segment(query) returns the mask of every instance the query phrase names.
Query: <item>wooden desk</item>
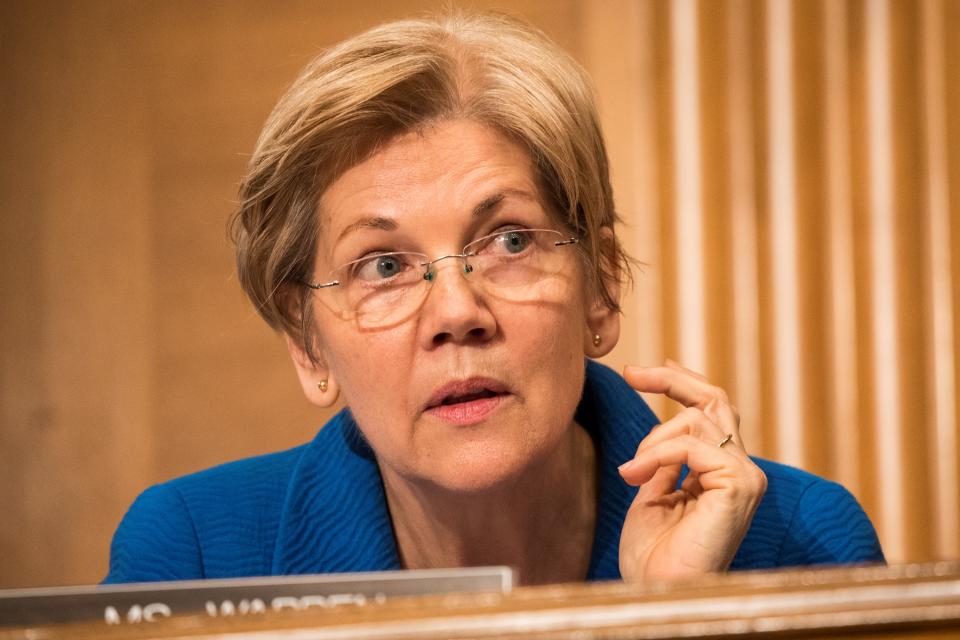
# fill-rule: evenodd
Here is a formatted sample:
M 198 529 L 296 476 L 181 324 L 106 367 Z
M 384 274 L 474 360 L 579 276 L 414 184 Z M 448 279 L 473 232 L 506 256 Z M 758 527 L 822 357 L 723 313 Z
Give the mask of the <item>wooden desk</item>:
M 616 582 L 519 588 L 509 593 L 481 593 L 395 598 L 366 605 L 219 618 L 186 616 L 135 625 L 109 626 L 102 622 L 0 630 L 0 640 L 69 638 L 104 639 L 260 640 L 269 638 L 307 640 L 351 638 L 408 639 L 472 638 L 523 639 L 744 638 L 960 638 L 960 563 L 768 572 L 749 572 L 707 577 L 688 582 L 635 587 Z

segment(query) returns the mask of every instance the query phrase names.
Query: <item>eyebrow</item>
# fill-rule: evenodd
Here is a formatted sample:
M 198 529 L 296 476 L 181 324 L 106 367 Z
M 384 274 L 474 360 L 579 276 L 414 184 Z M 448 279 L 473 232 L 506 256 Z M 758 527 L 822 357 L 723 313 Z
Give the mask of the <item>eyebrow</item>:
M 501 202 L 505 200 L 507 196 L 515 196 L 527 200 L 537 200 L 535 195 L 525 190 L 519 189 L 505 189 L 485 198 L 473 208 L 473 216 L 475 217 L 490 213 L 497 209 Z
M 348 234 L 360 229 L 379 229 L 387 231 L 395 231 L 398 227 L 397 223 L 394 219 L 379 216 L 373 217 L 365 217 L 358 220 L 345 227 L 338 237 L 337 241 L 341 240 Z
M 535 195 L 525 190 L 519 189 L 505 189 L 484 198 L 472 209 L 472 217 L 478 217 L 494 212 L 508 196 L 513 196 L 528 200 L 537 200 Z M 342 230 L 337 239 L 338 242 L 352 232 L 362 229 L 378 229 L 388 231 L 395 231 L 400 227 L 394 219 L 380 216 L 371 216 L 362 218 L 350 224 Z

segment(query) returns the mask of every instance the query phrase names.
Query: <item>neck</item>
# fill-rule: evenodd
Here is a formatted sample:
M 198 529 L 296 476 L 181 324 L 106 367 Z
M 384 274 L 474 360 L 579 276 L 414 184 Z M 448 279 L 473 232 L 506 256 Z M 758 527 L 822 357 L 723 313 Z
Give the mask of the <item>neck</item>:
M 469 566 L 507 565 L 518 569 L 522 584 L 543 584 L 584 580 L 589 566 L 596 516 L 596 459 L 592 441 L 583 428 L 574 423 L 564 441 L 542 462 L 532 466 L 519 477 L 494 488 L 467 495 L 412 481 L 381 468 L 402 566 L 409 569 Z

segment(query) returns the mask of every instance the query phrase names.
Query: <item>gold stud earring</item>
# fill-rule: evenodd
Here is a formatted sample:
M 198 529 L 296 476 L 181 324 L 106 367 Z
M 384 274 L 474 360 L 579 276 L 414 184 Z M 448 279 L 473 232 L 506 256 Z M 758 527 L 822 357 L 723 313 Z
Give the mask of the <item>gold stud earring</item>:
M 320 381 L 316 384 L 321 392 L 326 393 L 328 389 L 328 381 L 325 379 Z
M 600 335 L 598 334 L 594 334 L 593 339 L 593 345 L 596 346 L 600 346 L 602 339 Z

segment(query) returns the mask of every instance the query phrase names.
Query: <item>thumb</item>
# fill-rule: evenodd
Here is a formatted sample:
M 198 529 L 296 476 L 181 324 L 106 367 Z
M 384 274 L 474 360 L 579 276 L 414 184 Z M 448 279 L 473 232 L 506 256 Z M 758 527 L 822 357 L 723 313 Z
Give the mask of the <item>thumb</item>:
M 678 484 L 682 468 L 681 465 L 672 465 L 659 468 L 649 480 L 640 485 L 640 489 L 636 497 L 643 501 L 649 501 L 658 499 L 674 492 Z M 632 484 L 630 481 L 626 480 L 628 484 Z

